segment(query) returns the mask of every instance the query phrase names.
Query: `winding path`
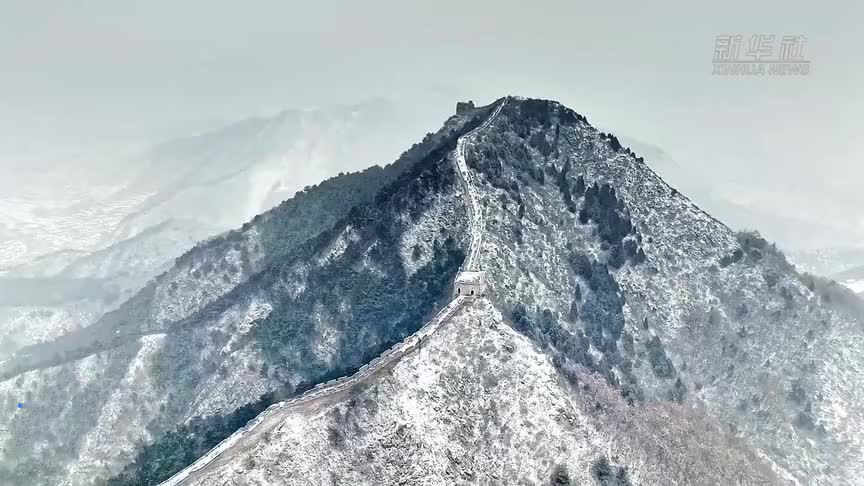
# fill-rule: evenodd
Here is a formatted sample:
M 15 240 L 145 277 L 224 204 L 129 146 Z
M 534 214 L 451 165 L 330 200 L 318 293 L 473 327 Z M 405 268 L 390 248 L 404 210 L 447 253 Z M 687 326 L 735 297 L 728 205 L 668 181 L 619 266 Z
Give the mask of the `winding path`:
M 468 208 L 471 225 L 471 241 L 468 254 L 459 271 L 479 271 L 479 256 L 482 245 L 482 238 L 485 231 L 485 223 L 479 203 L 479 197 L 465 158 L 465 152 L 466 144 L 478 134 L 489 127 L 506 104 L 509 98 L 504 98 L 485 121 L 479 126 L 459 138 L 454 154 L 454 160 Z
M 207 470 L 230 459 L 232 450 L 244 449 L 281 422 L 290 409 L 308 404 L 346 391 L 393 364 L 440 328 L 465 304 L 474 298 L 463 295 L 456 297 L 416 332 L 363 366 L 353 375 L 322 383 L 300 396 L 272 405 L 196 461 L 161 484 L 163 486 L 175 486 L 188 483 Z M 459 138 L 452 157 L 469 211 L 471 238 L 469 251 L 459 271 L 479 271 L 479 258 L 485 226 L 479 202 L 479 196 L 473 182 L 465 157 L 466 144 L 478 134 L 490 126 L 509 99 L 504 98 L 482 124 Z

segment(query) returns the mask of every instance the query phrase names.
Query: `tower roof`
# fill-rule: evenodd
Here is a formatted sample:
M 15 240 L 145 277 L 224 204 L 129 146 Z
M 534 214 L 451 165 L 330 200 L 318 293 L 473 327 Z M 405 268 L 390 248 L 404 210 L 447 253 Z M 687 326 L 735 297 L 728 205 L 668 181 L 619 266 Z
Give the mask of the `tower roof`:
M 465 271 L 459 273 L 456 277 L 455 282 L 458 284 L 472 284 L 477 285 L 482 283 L 483 279 L 483 272 L 475 271 Z

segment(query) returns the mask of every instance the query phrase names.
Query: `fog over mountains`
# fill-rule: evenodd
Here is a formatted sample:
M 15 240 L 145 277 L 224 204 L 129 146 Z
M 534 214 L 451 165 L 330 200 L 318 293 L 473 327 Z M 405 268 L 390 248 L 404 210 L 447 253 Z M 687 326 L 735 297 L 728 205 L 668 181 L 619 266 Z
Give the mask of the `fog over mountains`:
M 115 194 L 148 194 L 114 222 L 112 244 L 61 265 L 34 259 L 22 281 L 10 281 L 9 315 L 33 309 L 25 328 L 41 325 L 44 333 L 9 344 L 0 366 L 0 388 L 8 406 L 0 417 L 0 480 L 12 484 L 158 484 L 186 468 L 261 413 L 334 378 L 351 376 L 415 333 L 452 298 L 452 282 L 473 245 L 479 244 L 478 265 L 485 273 L 486 288 L 425 340 L 367 379 L 335 395 L 287 408 L 271 428 L 246 436 L 182 484 L 594 484 L 856 484 L 864 458 L 864 303 L 841 285 L 799 272 L 774 245 L 752 232 L 735 232 L 689 199 L 685 191 L 657 175 L 651 156 L 592 126 L 586 117 L 554 101 L 505 97 L 486 107 L 464 107 L 390 164 L 329 178 L 264 211 L 289 192 L 286 153 L 317 157 L 312 141 L 283 135 L 316 124 L 302 116 L 249 121 L 220 133 L 167 144 L 149 152 L 156 171 L 133 181 Z M 350 111 L 322 124 L 327 142 L 321 160 L 335 160 L 376 132 L 373 121 L 353 121 Z M 25 283 L 41 277 L 58 288 L 34 303 Z M 208 224 L 223 232 L 181 251 Z M 57 308 L 83 317 L 67 329 L 54 317 Z M 101 301 L 79 295 L 82 283 L 93 286 Z M 188 172 L 175 170 L 181 160 L 202 162 Z M 483 218 L 481 239 L 473 217 Z
M 0 180 L 0 334 L 0 357 L 24 345 L 55 337 L 67 331 L 87 325 L 131 296 L 155 275 L 169 268 L 173 259 L 200 241 L 239 225 L 308 186 L 348 167 L 365 167 L 397 155 L 403 148 L 392 135 L 417 130 L 408 124 L 396 129 L 398 110 L 388 102 L 378 99 L 356 105 L 314 110 L 286 110 L 270 117 L 248 119 L 211 132 L 161 143 L 148 148 L 65 157 L 61 165 L 49 160 L 23 160 L 9 168 L 14 177 Z
M 314 184 L 353 161 L 363 168 L 383 157 L 394 157 L 401 148 L 385 134 L 396 124 L 396 108 L 380 99 L 357 105 L 315 110 L 286 110 L 270 117 L 247 119 L 217 130 L 137 149 L 129 148 L 118 153 L 62 154 L 47 155 L 44 160 L 23 159 L 8 168 L 15 177 L 3 179 L 1 234 L 2 259 L 0 269 L 7 270 L 34 260 L 57 252 L 92 251 L 129 238 L 169 218 L 189 220 L 190 224 L 209 225 L 204 236 L 230 228 L 272 207 L 306 185 Z

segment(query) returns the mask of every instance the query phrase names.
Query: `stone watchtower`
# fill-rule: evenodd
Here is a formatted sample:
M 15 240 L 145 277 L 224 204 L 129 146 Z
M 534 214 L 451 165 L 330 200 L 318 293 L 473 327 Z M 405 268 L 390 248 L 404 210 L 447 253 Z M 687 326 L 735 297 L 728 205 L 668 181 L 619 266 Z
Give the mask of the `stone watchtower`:
M 464 271 L 457 274 L 454 285 L 454 297 L 462 296 L 473 297 L 478 297 L 484 295 L 485 289 L 485 277 L 484 272 L 474 271 Z
M 457 102 L 456 107 L 456 115 L 462 114 L 475 108 L 474 101 L 468 101 L 466 102 Z

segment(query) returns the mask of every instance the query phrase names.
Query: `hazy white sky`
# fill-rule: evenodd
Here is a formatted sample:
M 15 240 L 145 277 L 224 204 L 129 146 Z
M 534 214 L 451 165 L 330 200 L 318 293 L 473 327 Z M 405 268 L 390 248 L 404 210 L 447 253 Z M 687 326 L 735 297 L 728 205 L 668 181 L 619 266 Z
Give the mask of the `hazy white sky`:
M 691 1 L 641 2 L 400 0 L 349 2 L 234 1 L 0 0 L 0 163 L 30 152 L 72 145 L 87 146 L 118 139 L 133 140 L 168 137 L 279 109 L 352 103 L 377 95 L 412 107 L 414 121 L 436 129 L 458 98 L 471 98 L 484 103 L 507 93 L 556 99 L 584 114 L 596 125 L 662 147 L 682 165 L 703 175 L 742 204 L 777 206 L 797 216 L 827 220 L 851 244 L 864 233 L 864 197 L 858 188 L 864 174 L 860 132 L 864 110 L 861 28 L 864 24 L 862 2 L 813 2 Z M 805 77 L 712 77 L 713 42 L 718 34 L 805 34 L 813 72 Z

